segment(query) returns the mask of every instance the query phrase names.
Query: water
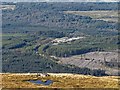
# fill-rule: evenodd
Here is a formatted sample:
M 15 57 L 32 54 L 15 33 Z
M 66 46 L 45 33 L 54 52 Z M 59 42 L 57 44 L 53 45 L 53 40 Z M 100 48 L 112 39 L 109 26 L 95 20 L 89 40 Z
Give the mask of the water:
M 35 84 L 38 84 L 49 85 L 53 83 L 53 81 L 51 80 L 47 80 L 44 82 L 40 80 L 35 80 L 37 81 L 33 80 L 28 81 Z

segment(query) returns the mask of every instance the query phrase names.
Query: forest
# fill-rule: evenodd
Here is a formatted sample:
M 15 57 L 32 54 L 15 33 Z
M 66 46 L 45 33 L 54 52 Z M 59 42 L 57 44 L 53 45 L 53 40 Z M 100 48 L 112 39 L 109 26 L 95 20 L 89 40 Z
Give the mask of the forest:
M 15 5 L 15 9 L 13 10 L 8 9 L 4 10 L 2 10 L 2 38 L 3 40 L 2 45 L 3 53 L 2 51 L 3 67 L 3 72 L 27 72 L 25 73 L 32 72 L 58 72 L 75 73 L 99 76 L 107 75 L 104 70 L 96 69 L 92 70 L 86 67 L 82 68 L 72 65 L 66 65 L 58 63 L 56 59 L 54 59 L 49 56 L 64 57 L 69 57 L 71 56 L 84 54 L 89 52 L 100 51 L 112 51 L 118 49 L 118 47 L 120 43 L 118 39 L 118 23 L 101 20 L 96 20 L 88 16 L 77 15 L 73 14 L 67 14 L 63 12 L 66 11 L 96 11 L 94 10 L 104 11 L 108 10 L 109 11 L 116 11 L 120 9 L 116 6 L 120 3 L 43 3 L 45 2 L 37 3 L 24 3 L 20 2 L 18 3 L 3 3 L 3 5 Z M 79 37 L 81 36 L 86 37 L 83 39 L 77 40 L 70 42 L 62 43 L 56 44 L 58 45 L 53 45 L 52 41 L 57 38 L 61 38 L 66 37 L 70 38 L 73 37 Z M 106 66 L 115 67 L 115 62 L 111 66 L 110 64 L 106 62 Z

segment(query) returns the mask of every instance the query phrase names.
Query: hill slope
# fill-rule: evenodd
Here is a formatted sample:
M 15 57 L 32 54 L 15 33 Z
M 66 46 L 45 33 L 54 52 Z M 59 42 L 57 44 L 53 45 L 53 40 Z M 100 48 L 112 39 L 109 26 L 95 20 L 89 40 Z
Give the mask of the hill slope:
M 118 86 L 118 78 L 120 77 L 115 76 L 99 77 L 83 75 L 74 74 L 62 73 L 56 74 L 58 73 L 49 73 L 45 75 L 49 75 L 47 76 L 43 75 L 45 74 L 40 74 L 39 72 L 39 76 L 37 73 L 25 74 L 16 74 L 18 73 L 14 74 L 13 73 L 11 74 L 2 74 L 3 78 L 3 88 L 57 88 L 55 87 L 60 88 L 116 88 L 117 90 Z M 53 82 L 53 83 L 47 86 L 46 85 L 36 84 L 29 82 L 31 80 L 40 80 L 44 82 L 47 80 L 52 80 Z

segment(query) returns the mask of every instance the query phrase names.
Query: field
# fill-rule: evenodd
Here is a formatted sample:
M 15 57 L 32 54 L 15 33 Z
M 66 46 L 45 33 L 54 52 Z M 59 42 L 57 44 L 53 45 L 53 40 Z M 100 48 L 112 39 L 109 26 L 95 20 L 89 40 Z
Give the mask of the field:
M 2 34 L 2 37 L 16 37 L 21 36 L 25 36 L 25 34 L 20 34 L 18 33 L 14 34 L 9 33 L 5 34 Z M 1 36 L 1 35 L 0 34 L 0 36 Z
M 92 52 L 84 54 L 80 55 L 76 55 L 71 57 L 61 58 L 60 57 L 58 62 L 63 64 L 67 64 L 74 65 L 80 67 L 86 67 L 92 69 L 99 69 L 106 70 L 106 73 L 110 75 L 114 75 L 112 74 L 117 75 L 118 73 L 118 64 L 117 66 L 118 60 L 118 53 L 116 52 Z M 113 69 L 112 64 L 114 61 L 115 67 L 113 64 L 114 68 Z M 111 65 L 111 66 L 108 64 L 109 62 Z M 116 65 L 115 63 L 116 61 Z
M 36 74 L 38 73 L 24 74 L 20 73 L 22 74 L 16 73 L 17 74 L 13 73 L 5 73 L 7 74 L 2 74 L 2 84 L 3 88 L 57 88 L 55 87 L 60 88 L 118 88 L 118 78 L 120 77 L 116 76 L 113 76 L 99 77 L 83 75 L 63 73 L 58 73 L 60 74 L 54 73 L 48 73 L 49 76 L 40 76 Z M 53 82 L 53 83 L 47 86 L 39 84 L 38 86 L 38 84 L 34 84 L 30 82 L 27 82 L 30 80 L 43 80 L 41 81 L 52 80 Z
M 63 13 L 73 14 L 77 15 L 88 16 L 94 19 L 107 21 L 118 22 L 118 11 L 66 11 Z

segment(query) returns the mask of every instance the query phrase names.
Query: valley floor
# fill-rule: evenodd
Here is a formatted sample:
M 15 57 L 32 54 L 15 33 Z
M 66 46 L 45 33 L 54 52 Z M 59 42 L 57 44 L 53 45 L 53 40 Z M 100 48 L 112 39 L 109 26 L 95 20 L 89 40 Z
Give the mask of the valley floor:
M 4 73 L 0 74 L 2 78 L 2 88 L 114 88 L 118 89 L 119 87 L 118 80 L 120 77 L 118 76 L 108 76 L 98 77 L 86 75 L 73 74 L 63 73 L 49 73 L 45 74 L 39 73 L 40 74 L 36 73 Z M 40 81 L 45 82 L 47 80 L 52 80 L 53 82 L 52 84 L 48 85 L 37 84 L 29 82 L 31 80 L 42 80 Z

